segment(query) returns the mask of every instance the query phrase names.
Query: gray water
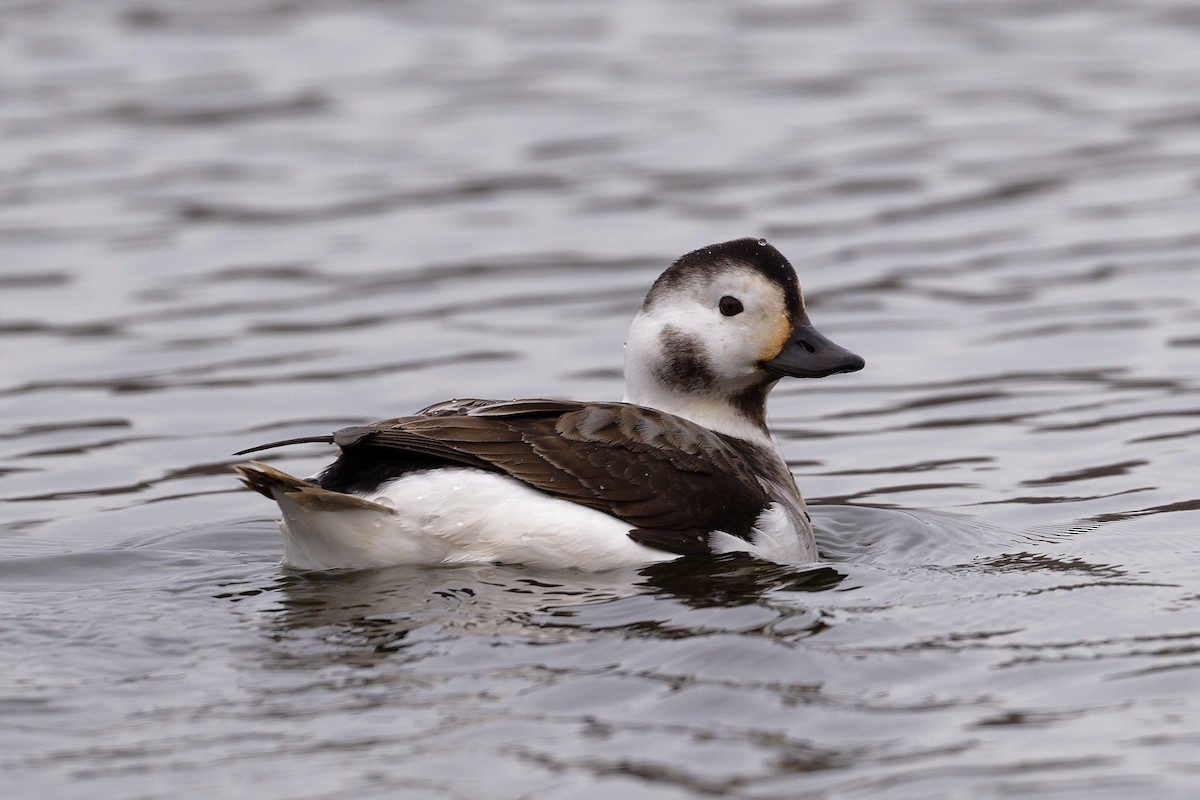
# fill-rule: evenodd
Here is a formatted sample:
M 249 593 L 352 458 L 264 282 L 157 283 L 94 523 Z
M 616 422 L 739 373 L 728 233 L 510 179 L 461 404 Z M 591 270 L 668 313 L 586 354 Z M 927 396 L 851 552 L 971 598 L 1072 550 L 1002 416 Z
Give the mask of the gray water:
M 835 798 L 1183 797 L 1200 795 L 1200 456 L 1200 16 L 1189 2 L 574 3 L 67 0 L 0 4 L 0 795 L 15 798 Z M 396 415 L 451 396 L 619 398 L 622 337 L 647 285 L 677 255 L 709 242 L 765 235 L 797 264 L 818 327 L 868 359 L 864 373 L 782 385 L 772 398 L 771 421 L 814 512 L 824 563 L 795 569 L 732 557 L 594 575 L 495 567 L 289 574 L 269 504 L 232 479 L 230 452 L 261 442 Z M 279 467 L 306 475 L 331 456 L 325 447 L 278 453 Z

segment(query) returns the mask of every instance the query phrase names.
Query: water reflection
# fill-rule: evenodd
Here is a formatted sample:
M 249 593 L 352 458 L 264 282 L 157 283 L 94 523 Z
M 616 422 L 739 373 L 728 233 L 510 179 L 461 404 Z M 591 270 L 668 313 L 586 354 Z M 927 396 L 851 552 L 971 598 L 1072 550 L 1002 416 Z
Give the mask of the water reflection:
M 821 592 L 837 588 L 847 576 L 829 565 L 801 568 L 768 563 L 744 554 L 730 554 L 713 558 L 689 557 L 647 566 L 640 571 L 640 584 L 660 594 L 678 599 L 695 608 L 726 607 L 762 603 L 778 593 Z
M 380 662 L 412 645 L 418 651 L 437 641 L 466 637 L 548 644 L 621 636 L 673 638 L 710 635 L 717 630 L 729 630 L 728 619 L 715 629 L 708 609 L 746 608 L 754 622 L 745 631 L 793 638 L 816 633 L 826 627 L 819 612 L 801 598 L 839 588 L 846 575 L 830 567 L 788 568 L 736 553 L 716 559 L 686 558 L 643 568 L 594 574 L 571 571 L 535 573 L 519 568 L 483 565 L 436 569 L 400 567 L 375 570 L 322 573 L 287 573 L 274 586 L 220 595 L 235 599 L 267 592 L 278 599 L 278 607 L 266 620 L 276 639 L 287 642 L 295 633 L 312 632 L 330 649 L 326 655 L 339 662 L 366 665 Z M 288 646 L 285 662 L 292 667 L 296 656 Z M 314 667 L 324 659 L 314 652 Z
M 269 622 L 277 630 L 330 629 L 340 635 L 361 636 L 364 649 L 382 652 L 398 648 L 412 631 L 428 626 L 444 635 L 496 636 L 529 634 L 529 626 L 545 623 L 546 636 L 553 638 L 553 617 L 568 613 L 565 609 L 606 602 L 638 593 L 631 582 L 634 572 L 591 574 L 574 572 L 535 574 L 519 569 L 484 564 L 436 569 L 401 567 L 373 570 L 327 572 L 291 572 L 283 577 L 275 589 L 281 609 Z

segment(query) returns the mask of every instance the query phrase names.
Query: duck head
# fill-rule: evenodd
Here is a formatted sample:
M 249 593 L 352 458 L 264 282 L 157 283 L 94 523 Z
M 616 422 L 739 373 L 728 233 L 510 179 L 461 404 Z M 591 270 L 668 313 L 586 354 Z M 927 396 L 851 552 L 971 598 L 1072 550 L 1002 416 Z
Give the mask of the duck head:
M 631 326 L 625 349 L 626 401 L 680 415 L 719 432 L 745 439 L 766 436 L 765 401 L 770 389 L 783 377 L 815 378 L 863 369 L 865 360 L 822 335 L 809 321 L 797 275 L 788 260 L 765 240 L 739 239 L 698 249 L 681 257 L 654 282 Z

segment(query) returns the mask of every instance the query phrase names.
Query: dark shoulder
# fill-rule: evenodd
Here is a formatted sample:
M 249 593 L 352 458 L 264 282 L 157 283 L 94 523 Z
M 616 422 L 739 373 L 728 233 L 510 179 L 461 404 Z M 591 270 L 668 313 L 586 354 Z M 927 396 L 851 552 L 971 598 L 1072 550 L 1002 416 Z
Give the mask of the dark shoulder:
M 720 437 L 728 448 L 737 454 L 748 471 L 758 479 L 765 478 L 775 483 L 786 485 L 794 481 L 787 464 L 782 462 L 774 449 L 739 438 L 715 434 Z

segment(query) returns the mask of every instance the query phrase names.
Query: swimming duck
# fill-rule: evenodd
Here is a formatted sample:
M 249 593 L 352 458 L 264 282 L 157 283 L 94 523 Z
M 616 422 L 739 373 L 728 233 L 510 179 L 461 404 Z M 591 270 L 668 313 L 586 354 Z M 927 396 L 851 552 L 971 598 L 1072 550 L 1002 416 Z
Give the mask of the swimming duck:
M 670 559 L 680 555 L 742 551 L 783 563 L 816 561 L 817 550 L 804 500 L 766 426 L 767 393 L 783 377 L 820 377 L 863 369 L 863 359 L 826 338 L 811 325 L 793 266 L 765 240 L 739 239 L 699 249 L 680 257 L 654 282 L 631 326 L 625 348 L 625 402 L 579 402 L 552 400 L 450 400 L 397 419 L 253 447 L 236 455 L 304 442 L 332 443 L 341 449 L 335 461 L 312 479 L 300 479 L 258 461 L 235 467 L 246 485 L 279 503 L 285 546 L 284 564 L 302 569 L 365 568 L 401 564 L 510 563 L 553 568 L 608 569 Z

